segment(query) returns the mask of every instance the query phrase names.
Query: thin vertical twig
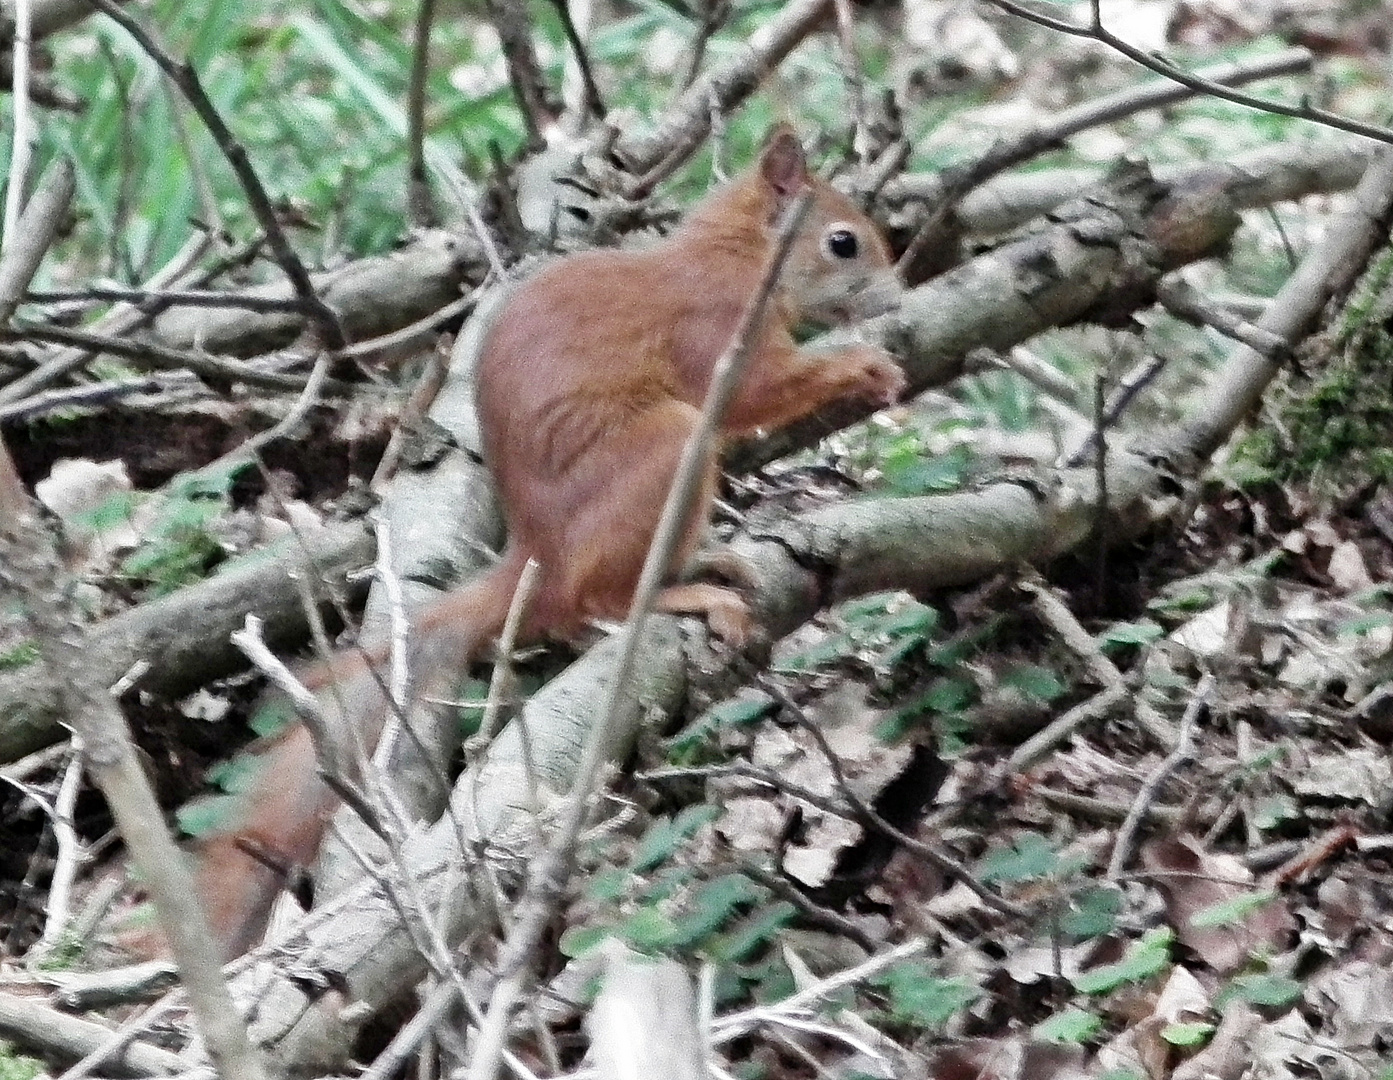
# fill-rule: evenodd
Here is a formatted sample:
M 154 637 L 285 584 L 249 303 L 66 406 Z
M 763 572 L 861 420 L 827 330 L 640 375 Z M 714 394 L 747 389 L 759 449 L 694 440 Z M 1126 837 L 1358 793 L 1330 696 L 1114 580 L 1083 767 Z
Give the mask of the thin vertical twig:
M 573 62 L 582 87 L 581 113 L 597 120 L 604 120 L 607 111 L 597 83 L 587 49 L 570 11 L 568 0 L 552 0 L 564 33 L 571 50 Z
M 518 0 L 485 0 L 485 7 L 490 21 L 498 33 L 511 85 L 524 121 L 530 149 L 540 149 L 545 141 L 542 134 L 552 118 L 545 85 L 533 43 L 533 34 L 525 4 Z
M 747 307 L 733 340 L 716 364 L 698 423 L 685 445 L 637 585 L 628 618 L 621 632 L 621 644 L 606 707 L 590 729 L 573 784 L 562 808 L 552 841 L 533 863 L 513 927 L 501 951 L 498 965 L 499 977 L 484 1016 L 467 1076 L 469 1080 L 495 1080 L 513 1008 L 525 985 L 534 952 L 544 933 L 568 872 L 613 731 L 631 705 L 632 677 L 644 626 L 681 538 L 706 467 L 716 449 L 720 420 L 759 339 L 759 333 L 799 227 L 812 201 L 807 191 L 786 210 L 762 276 L 762 285 Z
M 413 57 L 408 96 L 407 122 L 408 176 L 407 208 L 410 221 L 420 229 L 431 225 L 434 217 L 427 175 L 425 152 L 425 107 L 430 51 L 430 36 L 435 14 L 436 0 L 420 0 L 414 32 Z
M 525 564 L 515 589 L 498 642 L 498 656 L 494 666 L 477 738 L 482 745 L 491 740 L 498 727 L 499 716 L 505 697 L 512 691 L 512 655 L 529 605 L 539 580 L 540 564 L 530 557 Z
M 29 83 L 32 22 L 30 0 L 14 0 L 14 29 L 11 47 L 13 70 L 12 92 L 13 136 L 10 167 L 4 207 L 3 235 L 0 239 L 0 254 L 8 249 L 16 240 L 17 227 L 23 206 L 31 159 L 31 129 Z
M 686 72 L 681 85 L 684 89 L 690 86 L 699 75 L 705 56 L 709 41 L 729 17 L 731 9 L 730 0 L 704 0 L 701 6 L 702 19 L 693 42 Z
M 869 132 L 866 117 L 865 82 L 855 38 L 855 22 L 850 0 L 834 0 L 833 4 L 836 20 L 839 45 L 839 57 L 843 80 L 847 89 L 853 124 L 853 150 L 858 160 L 864 162 L 870 153 Z
M 57 846 L 57 856 L 50 886 L 45 927 L 36 948 L 35 959 L 51 955 L 60 943 L 69 921 L 68 911 L 72 885 L 84 856 L 82 843 L 73 824 L 73 816 L 83 774 L 83 753 L 81 740 L 74 735 L 71 756 L 52 806 L 52 825 Z

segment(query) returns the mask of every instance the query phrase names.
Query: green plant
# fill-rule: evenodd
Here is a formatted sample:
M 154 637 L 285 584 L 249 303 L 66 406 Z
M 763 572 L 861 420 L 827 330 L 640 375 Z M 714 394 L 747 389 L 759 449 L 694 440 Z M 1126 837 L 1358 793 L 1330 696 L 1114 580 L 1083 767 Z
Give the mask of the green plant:
M 928 965 L 915 962 L 906 962 L 892 966 L 871 981 L 885 990 L 888 997 L 888 1016 L 895 1023 L 932 1030 L 938 1029 L 981 996 L 982 991 L 964 977 L 958 976 L 946 978 L 935 975 Z
M 1098 966 L 1073 977 L 1071 981 L 1077 990 L 1085 994 L 1100 995 L 1129 984 L 1144 982 L 1165 969 L 1170 961 L 1170 948 L 1174 941 L 1174 932 L 1168 928 L 1155 928 L 1146 932 L 1140 940 L 1130 945 L 1122 958 L 1115 962 Z

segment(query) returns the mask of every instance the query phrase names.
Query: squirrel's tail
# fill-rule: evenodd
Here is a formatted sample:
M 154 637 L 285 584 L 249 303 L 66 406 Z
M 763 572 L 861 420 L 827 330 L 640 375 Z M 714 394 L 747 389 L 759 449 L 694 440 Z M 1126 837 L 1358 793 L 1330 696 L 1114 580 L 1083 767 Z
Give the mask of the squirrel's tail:
M 242 954 L 260 939 L 276 897 L 314 862 L 328 821 L 339 801 L 322 778 L 308 729 L 298 722 L 266 742 L 255 785 L 242 797 L 244 804 L 225 828 L 198 842 L 195 883 L 216 940 L 227 959 Z M 430 604 L 414 620 L 409 642 L 412 682 L 416 696 L 448 696 L 475 654 L 500 632 L 526 558 L 511 548 L 494 568 Z M 317 693 L 327 712 L 341 716 L 336 732 L 346 747 L 359 738 L 369 748 L 375 744 L 388 714 L 386 647 L 345 652 L 306 673 L 303 682 Z

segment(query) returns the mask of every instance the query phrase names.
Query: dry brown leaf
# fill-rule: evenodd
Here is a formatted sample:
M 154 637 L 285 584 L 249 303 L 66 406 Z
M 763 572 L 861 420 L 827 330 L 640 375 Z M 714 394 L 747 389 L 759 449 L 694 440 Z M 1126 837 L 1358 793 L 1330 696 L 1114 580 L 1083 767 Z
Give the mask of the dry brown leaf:
M 1140 855 L 1147 869 L 1158 875 L 1154 881 L 1165 901 L 1168 921 L 1181 941 L 1207 965 L 1219 973 L 1231 973 L 1243 967 L 1255 952 L 1280 952 L 1296 927 L 1282 896 L 1251 911 L 1240 920 L 1217 926 L 1194 926 L 1195 917 L 1256 890 L 1253 875 L 1235 856 L 1203 850 L 1198 840 L 1191 837 L 1161 838 L 1143 846 Z

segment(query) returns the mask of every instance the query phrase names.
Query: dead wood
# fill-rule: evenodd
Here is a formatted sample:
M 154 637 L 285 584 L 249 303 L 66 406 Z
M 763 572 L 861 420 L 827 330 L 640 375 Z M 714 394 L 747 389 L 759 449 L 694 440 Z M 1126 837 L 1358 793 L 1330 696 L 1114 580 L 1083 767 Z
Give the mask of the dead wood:
M 304 639 L 304 614 L 292 578 L 302 574 L 349 598 L 359 589 L 348 577 L 371 560 L 375 541 L 361 521 L 333 525 L 303 543 L 293 538 L 247 557 L 213 577 L 168 596 L 134 608 L 90 628 L 84 640 L 84 664 L 92 666 L 96 683 L 110 686 L 141 665 L 144 669 L 133 683 L 134 688 L 174 697 L 245 666 L 243 657 L 229 642 L 229 635 L 243 624 L 248 611 L 265 618 L 267 637 L 286 648 Z M 61 736 L 64 716 L 38 664 L 0 676 L 0 760 L 12 760 Z
M 484 252 L 470 231 L 435 230 L 393 253 L 349 262 L 338 269 L 310 276 L 318 293 L 338 315 L 351 342 L 365 340 L 400 329 L 458 299 L 463 290 L 481 281 L 488 268 Z M 173 308 L 160 315 L 154 322 L 155 338 L 172 348 L 194 348 L 246 357 L 289 346 L 304 329 L 305 316 L 291 311 L 255 312 L 231 309 Z M 287 281 L 281 281 L 245 290 L 252 295 L 287 300 L 295 294 Z

